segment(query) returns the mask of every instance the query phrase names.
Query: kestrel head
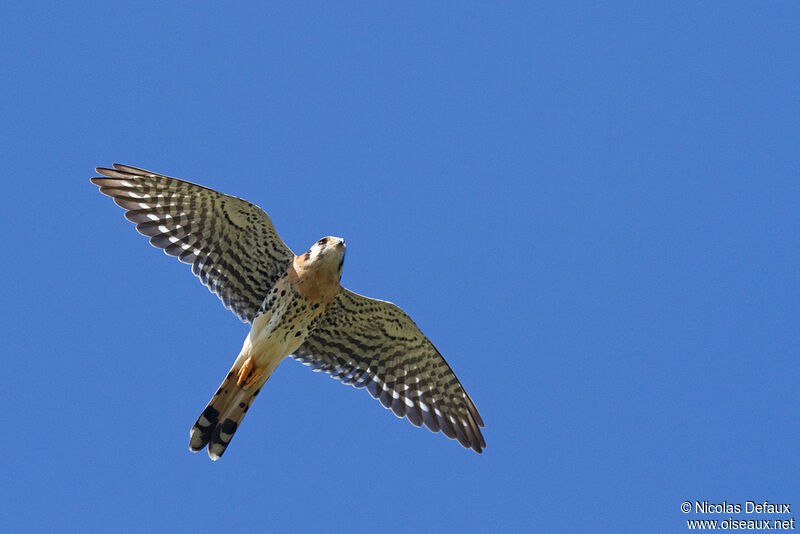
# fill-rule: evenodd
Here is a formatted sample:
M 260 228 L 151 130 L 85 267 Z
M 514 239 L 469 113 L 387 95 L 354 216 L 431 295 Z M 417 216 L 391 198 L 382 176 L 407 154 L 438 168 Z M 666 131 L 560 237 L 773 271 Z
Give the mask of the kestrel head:
M 346 247 L 344 239 L 337 237 L 329 236 L 321 239 L 314 244 L 303 256 L 304 261 L 309 267 L 327 269 L 336 272 L 338 280 L 341 276 Z

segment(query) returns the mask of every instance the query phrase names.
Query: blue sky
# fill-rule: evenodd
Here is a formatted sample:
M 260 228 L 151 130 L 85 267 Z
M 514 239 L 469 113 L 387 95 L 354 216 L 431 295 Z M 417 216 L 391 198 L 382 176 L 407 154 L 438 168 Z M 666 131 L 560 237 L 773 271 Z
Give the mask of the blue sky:
M 259 527 L 272 532 L 411 532 L 686 532 L 682 501 L 799 503 L 798 332 L 800 45 L 796 4 L 760 3 L 509 3 L 377 4 L 264 3 L 258 7 L 206 3 L 108 4 L 31 3 L 6 11 L 1 22 L 0 133 L 5 177 L 2 350 L 0 367 L 7 433 L 0 465 L 0 521 L 7 532 L 215 531 Z M 288 245 L 298 252 L 330 233 L 348 239 L 343 285 L 401 305 L 444 354 L 484 416 L 487 447 L 482 456 L 396 418 L 361 390 L 350 389 L 287 359 L 257 400 L 222 461 L 187 451 L 188 430 L 236 356 L 248 330 L 178 263 L 152 247 L 89 182 L 95 165 L 130 164 L 190 180 L 250 200 L 265 209 Z

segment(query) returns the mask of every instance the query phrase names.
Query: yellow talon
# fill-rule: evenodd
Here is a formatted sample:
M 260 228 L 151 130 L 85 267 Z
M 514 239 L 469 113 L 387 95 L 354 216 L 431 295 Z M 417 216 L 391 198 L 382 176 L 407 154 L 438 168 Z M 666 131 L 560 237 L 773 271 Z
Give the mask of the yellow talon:
M 257 383 L 264 373 L 264 368 L 257 368 L 251 356 L 248 358 L 242 366 L 239 372 L 237 385 L 246 391 L 253 383 Z

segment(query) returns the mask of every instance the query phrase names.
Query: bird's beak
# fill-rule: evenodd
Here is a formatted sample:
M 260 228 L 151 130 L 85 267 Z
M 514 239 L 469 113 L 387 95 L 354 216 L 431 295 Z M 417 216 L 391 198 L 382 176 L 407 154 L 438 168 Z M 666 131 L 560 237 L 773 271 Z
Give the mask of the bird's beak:
M 347 245 L 345 245 L 345 241 L 342 239 L 340 239 L 333 245 L 337 248 L 343 248 Z

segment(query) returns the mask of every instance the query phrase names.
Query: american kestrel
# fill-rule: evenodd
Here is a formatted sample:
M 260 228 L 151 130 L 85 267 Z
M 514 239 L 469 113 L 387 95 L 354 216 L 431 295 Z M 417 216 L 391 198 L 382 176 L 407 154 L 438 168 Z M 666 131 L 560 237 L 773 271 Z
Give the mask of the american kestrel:
M 189 449 L 195 452 L 207 447 L 211 460 L 220 458 L 256 396 L 283 359 L 288 356 L 357 388 L 366 388 L 383 406 L 419 427 L 424 423 L 431 431 L 442 433 L 479 453 L 486 444 L 479 428 L 484 426 L 476 407 L 443 357 L 407 314 L 390 302 L 363 297 L 340 286 L 345 250 L 344 239 L 325 236 L 298 257 L 282 242 L 266 212 L 249 202 L 195 184 L 116 163 L 112 168 L 96 168 L 101 176 L 90 180 L 126 211 L 125 216 L 156 247 L 192 266 L 192 272 L 239 318 L 252 326 L 231 369 L 190 431 Z

